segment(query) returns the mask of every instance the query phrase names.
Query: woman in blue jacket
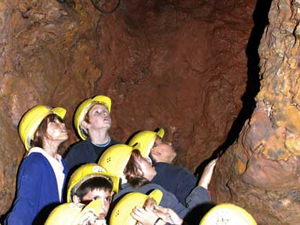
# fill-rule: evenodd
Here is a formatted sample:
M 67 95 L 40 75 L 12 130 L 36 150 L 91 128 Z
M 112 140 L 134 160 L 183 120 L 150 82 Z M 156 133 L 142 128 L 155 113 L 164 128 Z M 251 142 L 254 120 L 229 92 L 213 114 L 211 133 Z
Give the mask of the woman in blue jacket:
M 62 194 L 68 170 L 66 164 L 62 158 L 57 152 L 60 144 L 68 139 L 68 134 L 63 119 L 67 110 L 60 108 L 52 108 L 42 105 L 38 105 L 29 110 L 22 118 L 19 125 L 19 133 L 22 141 L 27 151 L 29 151 L 27 156 L 22 163 L 19 169 L 17 183 L 17 195 L 12 210 L 8 215 L 4 224 L 15 225 L 21 225 L 44 224 L 49 212 L 62 200 Z

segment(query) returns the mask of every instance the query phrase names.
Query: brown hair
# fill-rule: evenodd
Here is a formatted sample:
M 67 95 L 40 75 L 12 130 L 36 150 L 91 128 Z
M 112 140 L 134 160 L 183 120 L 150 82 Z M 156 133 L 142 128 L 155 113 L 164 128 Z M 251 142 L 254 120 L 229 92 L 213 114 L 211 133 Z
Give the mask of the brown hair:
M 71 195 L 75 195 L 74 194 L 79 197 L 81 203 L 82 202 L 83 202 L 83 197 L 89 193 L 89 191 L 100 190 L 109 191 L 111 194 L 113 185 L 112 184 L 107 178 L 103 177 L 93 177 L 83 182 L 76 191 L 76 192 Z
M 139 151 L 139 150 L 134 149 L 136 150 L 133 150 L 129 160 L 124 170 L 124 173 L 128 182 L 132 187 L 137 188 L 149 183 L 151 182 L 142 176 L 144 175 L 140 166 L 137 161 L 141 159 L 142 157 L 142 156 Z
M 34 135 L 32 140 L 31 141 L 30 146 L 33 147 L 38 147 L 43 148 L 43 140 L 46 134 L 47 126 L 48 128 L 48 123 L 51 122 L 55 121 L 56 119 L 60 122 L 63 123 L 63 121 L 58 115 L 54 114 L 49 114 L 51 115 L 46 116 L 40 124 Z

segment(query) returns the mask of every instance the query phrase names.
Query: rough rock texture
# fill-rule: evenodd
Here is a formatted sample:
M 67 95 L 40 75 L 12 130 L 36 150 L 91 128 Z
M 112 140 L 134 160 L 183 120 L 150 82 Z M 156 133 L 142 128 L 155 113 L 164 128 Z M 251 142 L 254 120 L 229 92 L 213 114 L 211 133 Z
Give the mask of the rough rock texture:
M 76 107 L 84 98 L 99 94 L 109 95 L 113 101 L 112 115 L 114 123 L 110 133 L 117 139 L 124 143 L 134 132 L 143 129 L 167 128 L 167 140 L 172 141 L 178 152 L 177 165 L 185 165 L 194 171 L 196 167 L 224 142 L 233 122 L 242 107 L 242 96 L 246 89 L 247 79 L 247 66 L 246 47 L 253 25 L 252 16 L 256 0 L 224 1 L 218 0 L 206 1 L 184 0 L 170 1 L 122 0 L 120 7 L 115 13 L 104 15 L 97 11 L 89 1 L 79 0 L 68 0 L 61 4 L 54 0 L 11 0 L 0 2 L 0 90 L 1 96 L 0 131 L 1 137 L 0 156 L 0 214 L 6 213 L 12 203 L 15 192 L 15 180 L 18 167 L 25 152 L 17 133 L 17 125 L 24 112 L 36 104 L 45 104 L 53 106 L 64 106 L 67 110 L 66 123 L 70 132 L 70 140 L 62 146 L 61 153 L 72 143 L 77 140 L 72 128 L 72 116 Z
M 300 218 L 300 194 L 299 190 L 300 156 L 300 118 L 299 77 L 300 73 L 299 64 L 300 49 L 299 43 L 300 1 L 273 0 L 269 15 L 269 24 L 264 33 L 259 49 L 261 73 L 261 89 L 256 98 L 257 105 L 252 116 L 245 124 L 237 142 L 227 150 L 224 156 L 220 159 L 212 185 L 213 189 L 212 195 L 216 202 L 232 201 L 246 208 L 254 215 L 259 224 L 299 224 Z
M 10 206 L 15 194 L 15 179 L 20 162 L 25 151 L 17 132 L 17 127 L 19 120 L 23 113 L 36 104 L 44 104 L 54 106 L 65 106 L 70 113 L 67 114 L 66 120 L 71 132 L 71 118 L 76 105 L 85 97 L 94 94 L 93 81 L 101 76 L 101 71 L 95 64 L 94 60 L 98 43 L 99 32 L 97 26 L 100 15 L 88 1 L 79 1 L 73 4 L 61 4 L 56 1 L 37 1 L 24 0 L 20 1 L 0 1 L 0 72 L 1 76 L 0 87 L 1 98 L 0 102 L 1 106 L 0 129 L 1 138 L 0 157 L 1 172 L 0 181 L 0 210 L 1 214 L 5 213 Z M 70 141 L 75 140 L 72 134 Z
M 106 43 L 101 56 L 107 62 L 103 64 L 103 74 L 109 74 L 113 79 L 100 80 L 96 86 L 101 87 L 114 99 L 115 121 L 117 126 L 113 129 L 119 137 L 128 137 L 138 130 L 162 127 L 168 130 L 167 139 L 172 142 L 178 152 L 177 165 L 187 166 L 193 171 L 205 159 L 210 157 L 211 153 L 223 143 L 232 124 L 242 106 L 241 98 L 246 89 L 247 71 L 247 60 L 245 49 L 253 26 L 252 15 L 256 1 L 212 1 L 208 2 L 190 1 L 173 1 L 168 3 L 160 1 L 140 1 L 140 6 L 132 3 L 136 1 L 126 1 L 126 9 L 122 19 L 104 21 L 102 43 Z M 109 28 L 114 25 L 115 31 Z M 130 41 L 135 41 L 134 47 Z

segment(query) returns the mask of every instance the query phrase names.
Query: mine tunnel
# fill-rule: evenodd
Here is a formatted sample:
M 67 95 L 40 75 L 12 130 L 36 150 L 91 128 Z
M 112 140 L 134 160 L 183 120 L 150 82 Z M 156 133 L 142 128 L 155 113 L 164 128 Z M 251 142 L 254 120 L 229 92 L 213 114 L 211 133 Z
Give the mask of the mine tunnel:
M 0 159 L 0 212 L 2 224 L 14 201 L 16 194 L 16 182 L 18 169 L 26 153 L 18 133 L 18 125 L 23 114 L 29 109 L 38 104 L 63 107 L 67 110 L 65 121 L 70 138 L 59 148 L 59 153 L 64 156 L 69 146 L 79 140 L 72 121 L 76 109 L 81 101 L 89 97 L 99 95 L 109 96 L 112 101 L 111 117 L 113 122 L 109 132 L 114 139 L 124 144 L 137 131 L 164 128 L 166 140 L 172 143 L 178 155 L 173 162 L 174 166 L 187 167 L 193 174 L 200 174 L 212 158 L 219 157 L 209 188 L 213 204 L 232 203 L 246 209 L 259 224 L 281 225 L 286 224 L 299 224 L 300 218 L 299 190 L 300 120 L 299 68 L 300 4 L 298 0 L 123 0 L 100 1 L 93 0 L 12 0 L 0 2 L 0 60 L 1 84 L 0 132 L 1 136 Z

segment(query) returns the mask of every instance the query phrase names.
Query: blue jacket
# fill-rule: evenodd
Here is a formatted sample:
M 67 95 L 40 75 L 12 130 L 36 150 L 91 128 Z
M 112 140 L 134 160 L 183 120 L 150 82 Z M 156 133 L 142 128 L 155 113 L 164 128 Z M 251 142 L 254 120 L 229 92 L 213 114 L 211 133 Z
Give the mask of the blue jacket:
M 53 208 L 60 202 L 56 178 L 55 174 L 48 160 L 40 153 L 31 153 L 23 162 L 20 167 L 19 170 L 17 182 L 17 194 L 12 211 L 8 215 L 4 222 L 5 225 L 21 225 L 44 224 L 46 218 Z M 68 171 L 66 164 L 62 158 L 62 160 L 64 167 L 65 178 Z
M 81 141 L 73 145 L 65 158 L 65 160 L 70 171 L 70 173 L 74 172 L 78 167 L 84 164 L 89 163 L 97 163 L 102 153 L 108 148 L 113 145 L 118 143 L 118 142 L 112 139 L 108 145 L 104 147 L 98 147 L 92 143 L 90 138 L 88 137 L 85 141 Z
M 166 190 L 172 193 L 176 196 L 180 203 L 184 204 L 184 206 L 186 202 L 186 198 L 196 186 L 197 180 L 195 176 L 186 168 L 173 166 L 167 163 L 155 163 L 154 166 L 156 170 L 157 174 L 155 176 L 151 181 L 153 183 L 159 184 L 161 186 Z

